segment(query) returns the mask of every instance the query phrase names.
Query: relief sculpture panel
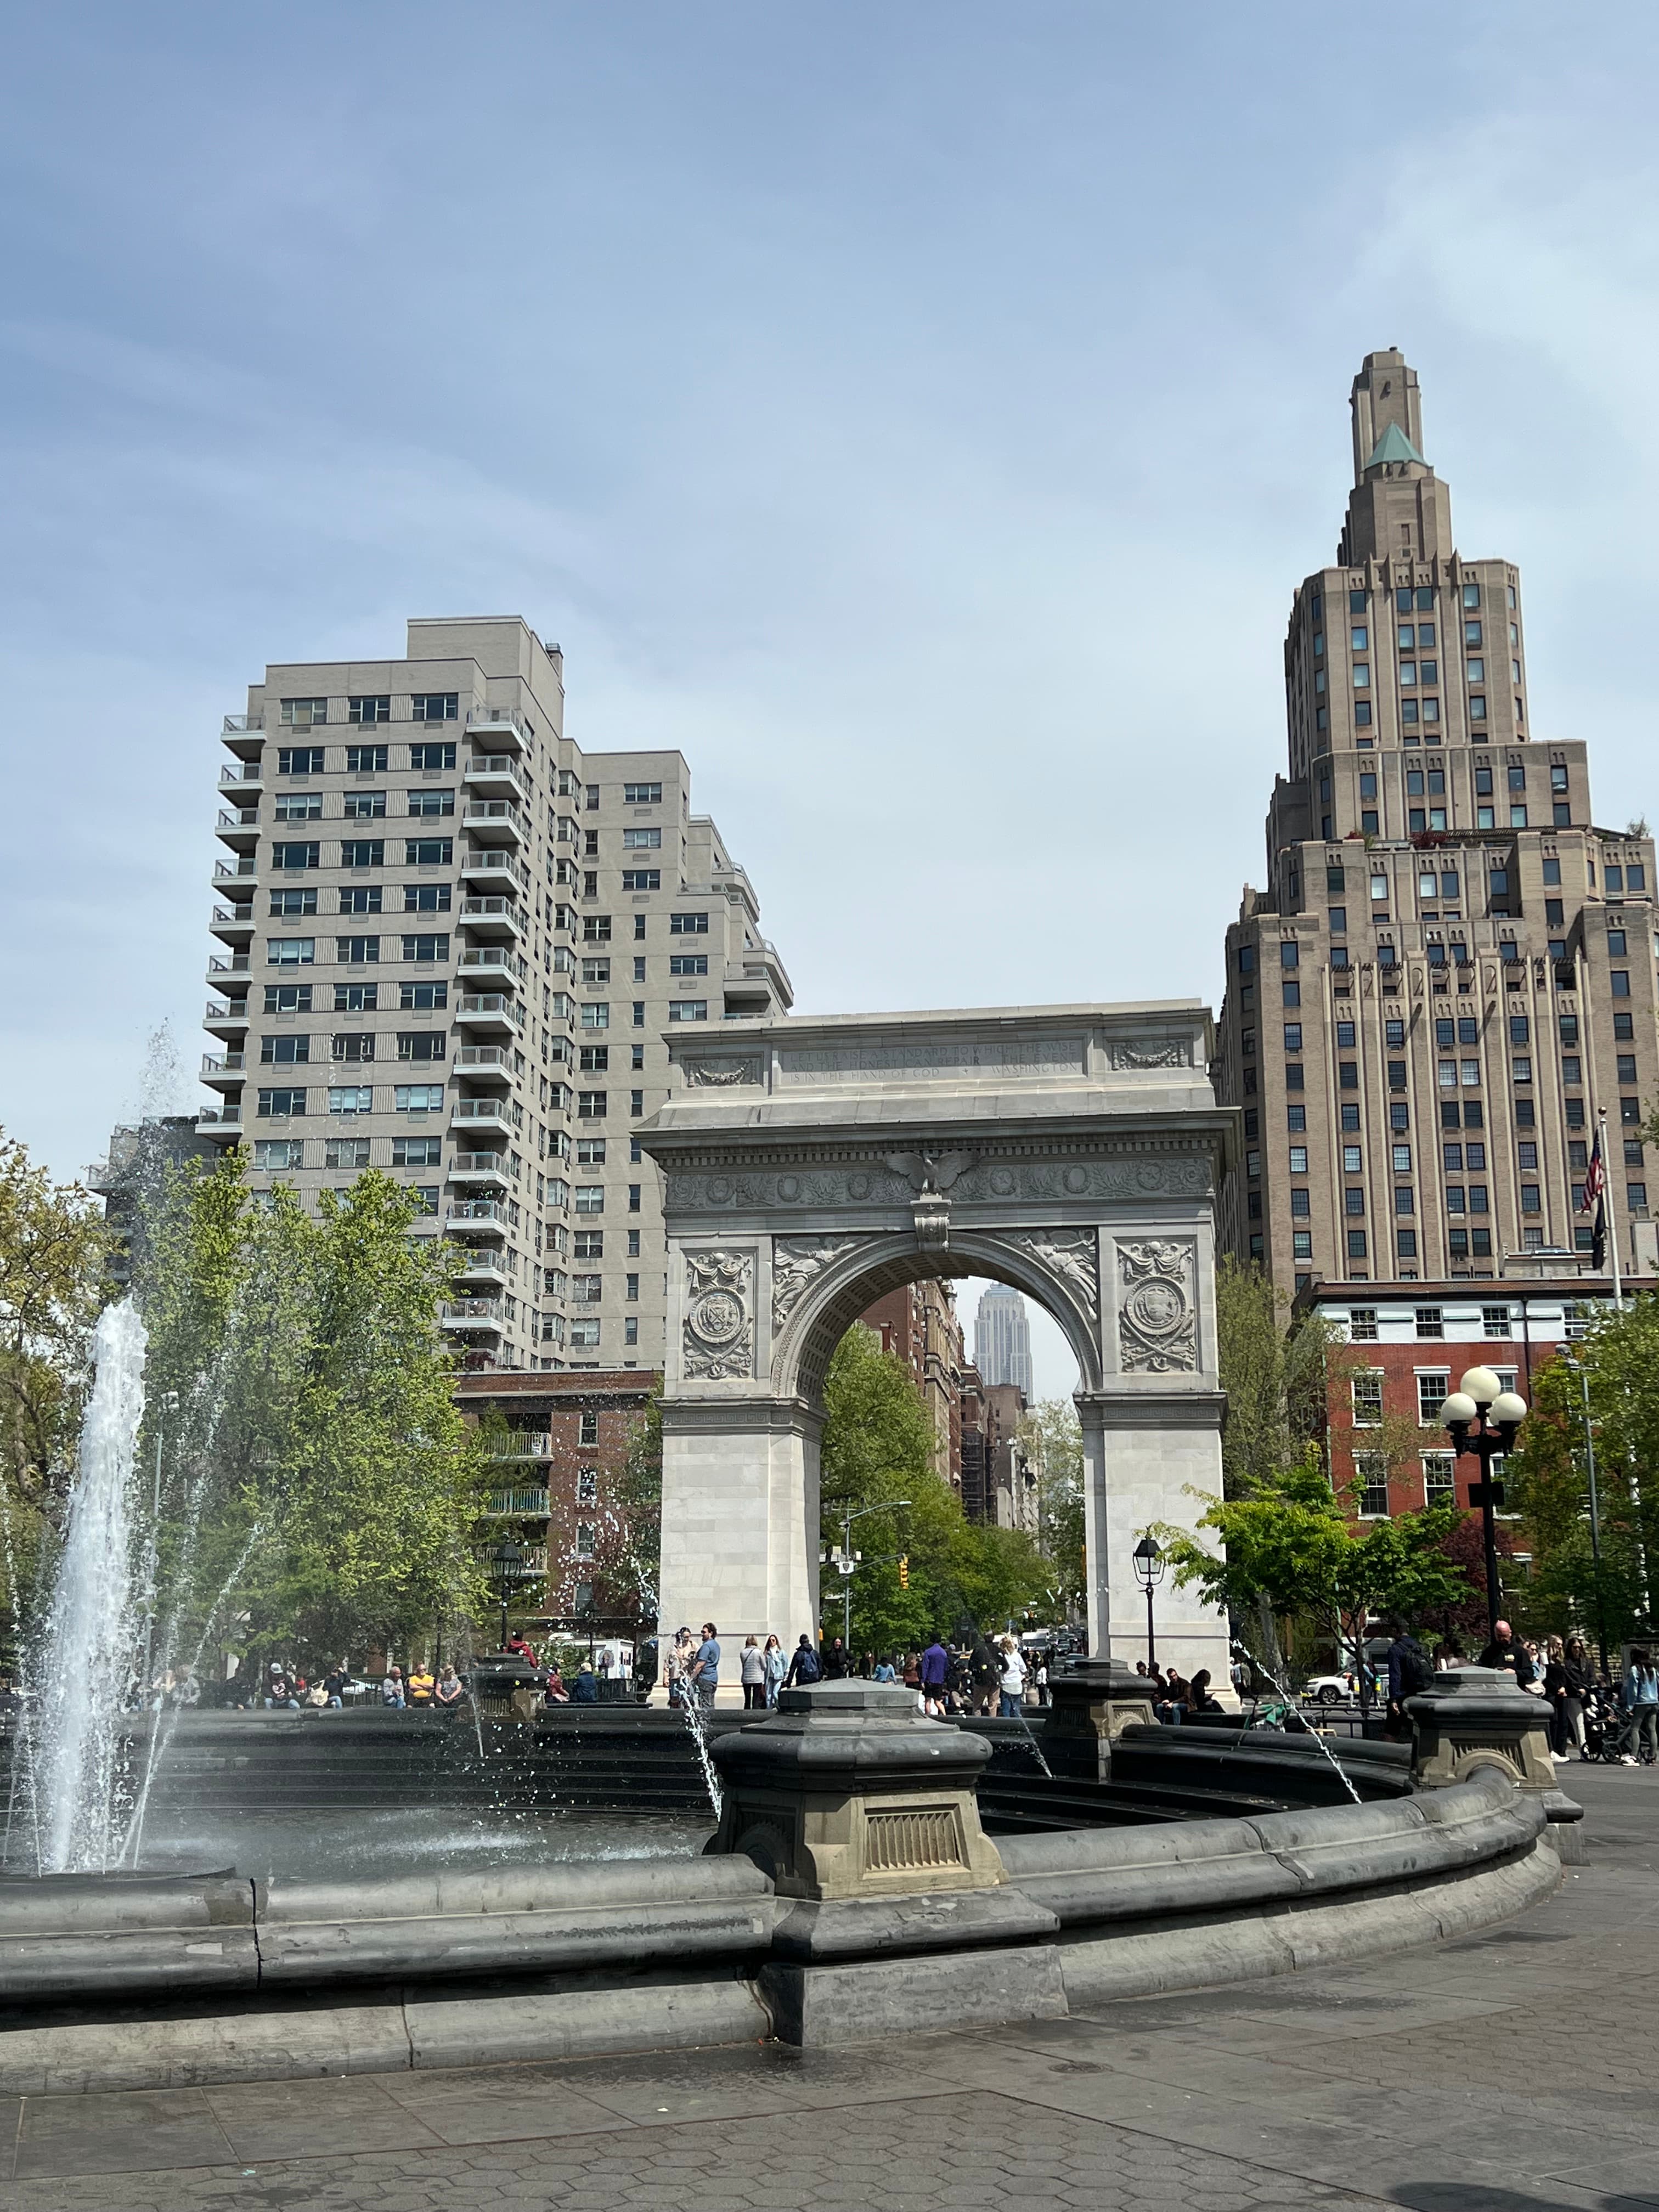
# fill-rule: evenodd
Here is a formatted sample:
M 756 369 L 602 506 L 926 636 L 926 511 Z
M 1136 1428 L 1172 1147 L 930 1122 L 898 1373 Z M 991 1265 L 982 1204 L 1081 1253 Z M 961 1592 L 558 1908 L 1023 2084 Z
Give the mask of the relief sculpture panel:
M 683 1328 L 682 1368 L 688 1379 L 713 1380 L 751 1376 L 754 1363 L 753 1284 L 755 1256 L 747 1251 L 710 1250 L 685 1253 L 687 1306 Z
M 837 1260 L 866 1241 L 860 1237 L 810 1237 L 799 1238 L 778 1237 L 773 1243 L 772 1314 L 774 1331 L 781 1328 L 811 1282 Z
M 1196 1370 L 1196 1255 L 1194 1242 L 1184 1239 L 1148 1239 L 1119 1243 L 1117 1249 L 1120 1279 L 1119 1340 L 1121 1371 L 1159 1374 Z

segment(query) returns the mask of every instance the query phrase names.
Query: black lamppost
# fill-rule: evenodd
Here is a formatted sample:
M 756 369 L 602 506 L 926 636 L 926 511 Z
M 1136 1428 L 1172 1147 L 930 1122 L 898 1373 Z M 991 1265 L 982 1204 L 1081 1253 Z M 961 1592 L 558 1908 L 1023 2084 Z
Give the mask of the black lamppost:
M 1589 1388 L 1589 1370 L 1582 1361 L 1568 1351 L 1558 1354 L 1565 1366 L 1578 1378 L 1581 1386 L 1589 1525 L 1595 1593 L 1599 1654 L 1603 1674 L 1611 1680 L 1605 1616 L 1600 1535 L 1598 1486 Z
M 1501 1603 L 1495 1533 L 1495 1509 L 1504 1502 L 1504 1486 L 1492 1478 L 1491 1461 L 1512 1449 L 1516 1432 L 1528 1408 L 1517 1393 L 1504 1390 L 1498 1376 L 1490 1368 L 1476 1367 L 1463 1374 L 1458 1391 L 1448 1396 L 1440 1408 L 1440 1418 L 1451 1439 L 1455 1456 L 1474 1453 L 1480 1463 L 1480 1478 L 1470 1485 L 1469 1503 L 1481 1510 L 1486 1570 L 1489 1644 L 1495 1642 Z
M 507 1650 L 508 1601 L 518 1580 L 518 1571 L 524 1563 L 525 1554 L 521 1548 L 509 1539 L 493 1547 L 490 1555 L 501 1609 L 500 1649 L 503 1653 Z
M 1156 1668 L 1153 1613 L 1154 1590 L 1163 1578 L 1166 1564 L 1161 1547 L 1149 1534 L 1143 1535 L 1132 1554 L 1135 1571 L 1146 1593 L 1147 1613 L 1148 1674 Z

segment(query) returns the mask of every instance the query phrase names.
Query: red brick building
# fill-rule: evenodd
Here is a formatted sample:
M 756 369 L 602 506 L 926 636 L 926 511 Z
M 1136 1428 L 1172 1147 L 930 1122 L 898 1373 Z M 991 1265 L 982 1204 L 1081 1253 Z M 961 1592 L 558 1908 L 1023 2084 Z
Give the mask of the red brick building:
M 1361 1518 L 1376 1518 L 1413 1510 L 1453 1495 L 1453 1457 L 1437 1410 L 1468 1369 L 1484 1364 L 1530 1404 L 1534 1376 L 1564 1346 L 1583 1334 L 1590 1317 L 1611 1304 L 1611 1288 L 1604 1278 L 1557 1277 L 1531 1281 L 1317 1282 L 1296 1300 L 1296 1311 L 1318 1313 L 1333 1325 L 1339 1348 L 1330 1364 L 1327 1403 L 1330 1474 L 1340 1494 L 1352 1486 Z M 1456 1468 L 1455 1496 L 1463 1502 L 1477 1462 L 1468 1457 Z M 1625 1287 L 1651 1291 L 1655 1279 L 1644 1278 Z
M 527 1617 L 540 1626 L 574 1630 L 589 1625 L 627 1632 L 635 1625 L 632 1586 L 623 1568 L 629 1545 L 628 1519 L 617 1496 L 618 1480 L 658 1376 L 650 1370 L 538 1372 L 496 1370 L 466 1372 L 458 1378 L 456 1397 L 463 1414 L 476 1420 L 497 1413 L 508 1426 L 491 1494 L 491 1523 L 526 1553 L 521 1577 L 527 1593 L 539 1603 Z
M 934 1471 L 960 1493 L 963 1485 L 963 1376 L 968 1364 L 951 1286 L 946 1282 L 930 1279 L 904 1285 L 887 1294 L 862 1316 L 863 1323 L 878 1334 L 884 1351 L 899 1357 L 909 1366 L 935 1431 Z

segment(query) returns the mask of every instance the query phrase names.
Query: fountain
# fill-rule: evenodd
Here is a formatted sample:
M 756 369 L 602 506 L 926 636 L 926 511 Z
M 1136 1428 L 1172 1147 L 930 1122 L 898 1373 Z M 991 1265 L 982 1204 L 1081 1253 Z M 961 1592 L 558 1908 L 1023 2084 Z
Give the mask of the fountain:
M 64 1547 L 49 1614 L 28 1662 L 28 1676 L 40 1693 L 27 1784 L 34 1799 L 30 1809 L 41 1873 L 106 1873 L 122 1863 L 134 1807 L 121 1755 L 127 1734 L 126 1711 L 137 1675 L 143 1619 L 137 1590 L 138 1503 L 135 1496 L 135 1449 L 143 1412 L 144 1326 L 130 1297 L 106 1309 L 96 1327 L 95 1382 L 85 1417 Z

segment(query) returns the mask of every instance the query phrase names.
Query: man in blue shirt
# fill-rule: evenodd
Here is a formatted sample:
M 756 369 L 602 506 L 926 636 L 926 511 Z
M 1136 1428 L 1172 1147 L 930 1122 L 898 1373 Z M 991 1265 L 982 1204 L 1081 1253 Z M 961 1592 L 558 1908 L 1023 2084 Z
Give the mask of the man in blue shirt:
M 939 1638 L 936 1635 L 921 1656 L 920 1673 L 924 1698 L 929 1702 L 943 1705 L 946 1697 L 950 1668 L 950 1655 Z
M 713 1707 L 718 1685 L 720 1650 L 714 1623 L 704 1622 L 702 1631 L 702 1638 L 690 1672 L 700 1702 L 706 1710 Z

